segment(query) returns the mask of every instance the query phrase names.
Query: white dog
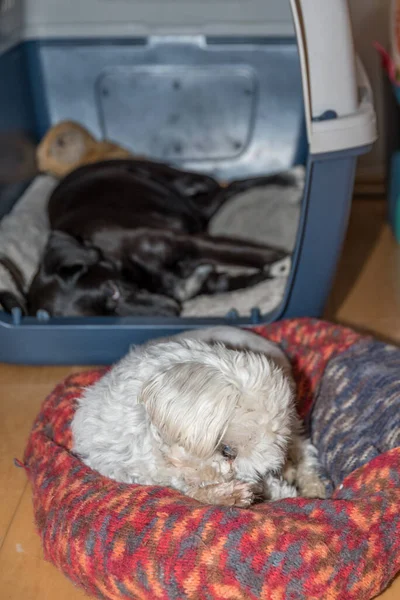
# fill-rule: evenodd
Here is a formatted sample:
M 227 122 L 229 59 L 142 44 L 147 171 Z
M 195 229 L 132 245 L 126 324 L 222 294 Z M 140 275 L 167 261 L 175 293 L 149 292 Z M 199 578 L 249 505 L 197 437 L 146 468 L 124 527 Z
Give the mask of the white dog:
M 318 465 L 315 449 L 304 435 L 295 409 L 294 388 L 289 362 L 278 346 L 250 332 L 228 327 L 219 327 L 214 329 L 187 332 L 173 338 L 157 340 L 133 349 L 98 382 L 86 390 L 80 400 L 72 424 L 74 451 L 90 467 L 119 482 L 171 486 L 202 502 L 232 506 L 248 507 L 257 497 L 273 500 L 300 495 L 307 497 L 324 497 L 324 487 L 318 476 Z

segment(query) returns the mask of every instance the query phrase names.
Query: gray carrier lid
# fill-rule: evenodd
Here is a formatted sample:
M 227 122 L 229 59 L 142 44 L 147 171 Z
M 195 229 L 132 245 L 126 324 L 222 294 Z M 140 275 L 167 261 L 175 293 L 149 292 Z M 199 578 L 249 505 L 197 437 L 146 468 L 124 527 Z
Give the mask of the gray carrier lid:
M 26 35 L 35 37 L 67 35 L 74 36 L 138 36 L 161 35 L 243 35 L 282 36 L 293 35 L 293 22 L 289 0 L 27 0 L 25 7 Z
M 251 37 L 280 38 L 296 35 L 300 53 L 308 142 L 312 153 L 317 154 L 354 148 L 371 144 L 376 138 L 376 122 L 370 85 L 361 64 L 357 64 L 352 37 L 348 0 L 3 0 L 0 16 L 0 29 L 5 27 L 9 40 L 14 40 L 18 30 L 21 39 L 87 38 L 119 38 L 184 37 L 195 36 L 207 39 L 218 37 L 242 39 Z

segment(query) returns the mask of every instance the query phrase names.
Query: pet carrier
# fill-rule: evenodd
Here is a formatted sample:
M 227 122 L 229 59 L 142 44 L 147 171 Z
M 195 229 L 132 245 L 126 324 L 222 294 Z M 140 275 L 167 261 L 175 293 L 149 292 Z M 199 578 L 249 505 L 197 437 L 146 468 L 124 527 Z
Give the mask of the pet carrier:
M 47 0 L 3 0 L 0 6 L 0 213 L 4 218 L 35 177 L 34 149 L 49 127 L 64 119 L 77 120 L 99 138 L 105 137 L 119 143 L 138 154 L 211 175 L 225 181 L 288 170 L 297 165 L 304 166 L 305 178 L 291 261 L 291 269 L 278 304 L 268 312 L 255 307 L 245 316 L 227 303 L 225 316 L 182 316 L 178 318 L 52 318 L 40 311 L 36 317 L 22 317 L 18 309 L 11 315 L 0 312 L 0 361 L 22 363 L 107 364 L 125 353 L 131 344 L 186 329 L 227 322 L 243 326 L 268 323 L 284 317 L 320 316 L 331 285 L 347 225 L 357 156 L 369 150 L 376 136 L 375 116 L 370 86 L 362 66 L 355 56 L 347 0 L 245 0 L 203 0 Z

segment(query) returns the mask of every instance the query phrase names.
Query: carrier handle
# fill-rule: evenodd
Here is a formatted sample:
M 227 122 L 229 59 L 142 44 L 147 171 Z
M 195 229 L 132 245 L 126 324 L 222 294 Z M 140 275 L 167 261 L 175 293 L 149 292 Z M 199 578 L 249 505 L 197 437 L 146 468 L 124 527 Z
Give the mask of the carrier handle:
M 311 152 L 315 154 L 333 152 L 372 144 L 377 138 L 376 121 L 370 84 L 360 61 L 356 60 L 349 9 L 347 0 L 291 0 L 292 13 L 297 37 L 302 71 L 304 100 L 308 138 Z M 361 86 L 365 93 L 360 94 Z

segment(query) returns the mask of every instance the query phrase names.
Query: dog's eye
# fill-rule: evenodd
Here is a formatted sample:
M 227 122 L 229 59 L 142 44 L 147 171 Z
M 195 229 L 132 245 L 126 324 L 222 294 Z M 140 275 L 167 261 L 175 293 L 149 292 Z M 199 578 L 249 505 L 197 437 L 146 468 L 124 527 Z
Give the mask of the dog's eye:
M 221 445 L 221 454 L 226 458 L 230 460 L 236 459 L 237 455 L 237 450 L 227 445 Z

